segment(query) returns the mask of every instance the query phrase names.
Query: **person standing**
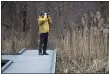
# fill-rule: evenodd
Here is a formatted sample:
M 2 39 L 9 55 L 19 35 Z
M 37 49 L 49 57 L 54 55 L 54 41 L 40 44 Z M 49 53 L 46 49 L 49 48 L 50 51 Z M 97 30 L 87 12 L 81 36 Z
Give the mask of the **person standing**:
M 38 20 L 38 25 L 40 37 L 39 48 L 39 55 L 48 55 L 47 51 L 46 53 L 47 48 L 48 36 L 49 30 L 49 26 L 50 26 L 52 22 L 51 23 L 51 18 L 47 13 L 41 12 L 39 17 Z M 42 51 L 43 49 L 43 53 Z

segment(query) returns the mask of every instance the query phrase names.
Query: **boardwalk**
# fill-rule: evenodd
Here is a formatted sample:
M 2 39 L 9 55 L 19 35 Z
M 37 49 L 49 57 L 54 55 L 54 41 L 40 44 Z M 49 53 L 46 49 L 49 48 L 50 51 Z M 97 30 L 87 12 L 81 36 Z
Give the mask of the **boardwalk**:
M 12 64 L 10 64 L 4 71 L 3 69 L 3 73 L 55 73 L 55 69 L 56 59 L 56 50 L 48 50 L 46 51 L 50 54 L 48 55 L 38 55 L 38 50 L 25 50 L 22 54 L 16 55 L 2 55 L 2 59 L 8 59 L 13 61 Z

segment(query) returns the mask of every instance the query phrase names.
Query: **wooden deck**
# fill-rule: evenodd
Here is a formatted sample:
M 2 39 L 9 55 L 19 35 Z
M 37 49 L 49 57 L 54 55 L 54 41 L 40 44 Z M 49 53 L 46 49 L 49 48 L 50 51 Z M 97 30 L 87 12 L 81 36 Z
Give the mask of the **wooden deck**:
M 38 50 L 25 50 L 24 52 L 18 55 L 2 55 L 2 59 L 8 59 L 14 61 L 10 64 L 12 65 L 9 65 L 5 70 L 4 69 L 2 73 L 55 73 L 56 58 L 56 50 L 47 50 L 47 53 L 50 55 L 38 55 Z

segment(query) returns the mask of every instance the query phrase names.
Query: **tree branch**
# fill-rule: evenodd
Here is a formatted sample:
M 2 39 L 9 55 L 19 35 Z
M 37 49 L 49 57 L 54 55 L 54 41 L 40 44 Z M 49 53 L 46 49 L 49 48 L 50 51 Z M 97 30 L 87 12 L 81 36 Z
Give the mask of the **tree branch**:
M 2 23 L 1 25 L 2 25 L 8 28 L 12 28 L 12 27 Z

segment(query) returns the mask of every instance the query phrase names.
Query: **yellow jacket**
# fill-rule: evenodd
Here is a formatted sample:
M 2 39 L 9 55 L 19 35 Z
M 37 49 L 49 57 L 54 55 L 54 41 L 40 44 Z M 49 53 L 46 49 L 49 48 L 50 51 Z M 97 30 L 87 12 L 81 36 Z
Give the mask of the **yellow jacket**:
M 49 26 L 51 22 L 51 19 L 49 15 L 47 18 L 46 14 L 42 19 L 42 16 L 39 16 L 38 21 L 39 34 L 40 33 L 45 33 L 49 32 Z

